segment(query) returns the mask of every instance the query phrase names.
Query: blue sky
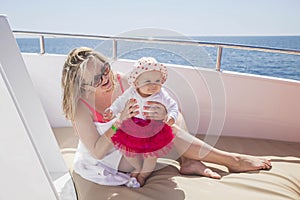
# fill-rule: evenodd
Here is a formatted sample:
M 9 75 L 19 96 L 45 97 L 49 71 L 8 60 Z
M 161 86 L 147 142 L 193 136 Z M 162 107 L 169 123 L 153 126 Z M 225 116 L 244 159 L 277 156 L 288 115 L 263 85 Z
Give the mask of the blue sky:
M 157 28 L 175 31 L 182 34 L 191 36 L 210 35 L 300 35 L 300 0 L 147 0 L 79 0 L 47 0 L 0 0 L 0 14 L 6 14 L 13 30 L 23 30 L 91 34 L 115 35 L 136 29 L 145 28 Z

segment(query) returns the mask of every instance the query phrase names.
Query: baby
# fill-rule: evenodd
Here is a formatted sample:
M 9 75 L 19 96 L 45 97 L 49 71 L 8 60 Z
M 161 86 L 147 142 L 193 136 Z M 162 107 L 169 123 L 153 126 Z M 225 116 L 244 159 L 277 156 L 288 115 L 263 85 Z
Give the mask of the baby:
M 120 150 L 128 161 L 134 168 L 134 170 L 131 175 L 137 179 L 141 186 L 143 186 L 146 180 L 155 168 L 157 157 L 167 154 L 172 147 L 172 141 L 174 137 L 171 127 L 176 121 L 178 114 L 178 106 L 175 100 L 171 98 L 164 88 L 162 86 L 166 80 L 168 72 L 166 67 L 151 57 L 143 57 L 136 62 L 133 69 L 129 75 L 128 82 L 131 87 L 128 89 L 105 111 L 104 116 L 107 119 L 111 119 L 121 112 L 125 106 L 126 102 L 130 99 L 135 99 L 139 107 L 139 114 L 127 120 L 124 120 L 121 125 L 112 138 L 112 140 L 116 148 Z M 167 112 L 167 117 L 163 120 L 152 120 L 148 119 L 142 114 L 146 112 L 143 108 L 148 101 L 155 101 L 164 105 Z

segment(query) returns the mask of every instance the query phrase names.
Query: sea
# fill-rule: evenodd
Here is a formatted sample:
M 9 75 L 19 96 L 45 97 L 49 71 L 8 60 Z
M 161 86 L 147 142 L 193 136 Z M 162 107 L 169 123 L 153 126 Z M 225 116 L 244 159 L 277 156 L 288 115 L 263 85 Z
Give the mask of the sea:
M 230 71 L 288 79 L 300 81 L 300 55 L 294 55 L 235 49 L 224 48 L 222 53 L 221 68 L 222 71 Z M 181 65 L 188 65 L 194 67 L 215 68 L 216 63 L 217 51 L 216 47 L 209 47 L 185 45 L 145 43 L 138 42 L 118 41 L 117 45 L 118 59 L 131 59 L 135 60 L 145 56 L 151 56 L 156 58 L 159 62 L 176 64 Z M 297 50 L 300 50 L 300 36 L 206 36 L 191 36 L 187 40 L 203 42 L 235 44 L 266 47 Z M 45 51 L 49 54 L 67 54 L 74 48 L 81 46 L 86 46 L 95 49 L 108 57 L 112 57 L 112 41 L 105 40 L 70 38 L 45 38 Z M 32 53 L 40 53 L 39 38 L 16 38 L 21 52 Z

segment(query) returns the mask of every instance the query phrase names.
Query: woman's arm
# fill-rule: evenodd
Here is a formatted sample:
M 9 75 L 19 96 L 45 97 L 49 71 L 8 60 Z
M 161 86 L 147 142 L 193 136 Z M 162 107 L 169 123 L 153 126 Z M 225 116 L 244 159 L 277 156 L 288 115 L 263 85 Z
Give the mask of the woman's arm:
M 109 128 L 104 134 L 100 135 L 97 130 L 93 121 L 92 115 L 86 105 L 79 101 L 78 105 L 77 110 L 73 124 L 75 130 L 81 141 L 84 145 L 89 151 L 91 155 L 97 159 L 103 159 L 108 152 L 114 147 L 111 141 L 111 137 L 115 134 L 115 130 Z M 121 112 L 120 117 L 113 125 L 118 129 L 122 121 L 138 114 L 136 100 L 132 99 L 127 102 L 125 107 L 123 111 Z
M 113 146 L 112 141 L 111 143 L 110 137 L 112 137 L 114 133 L 114 131 L 110 129 L 107 131 L 101 136 L 98 132 L 94 123 L 92 116 L 88 107 L 81 102 L 79 102 L 77 108 L 74 121 L 73 122 L 73 126 L 79 138 L 86 148 L 87 148 L 91 155 L 97 159 L 102 159 L 109 151 Z

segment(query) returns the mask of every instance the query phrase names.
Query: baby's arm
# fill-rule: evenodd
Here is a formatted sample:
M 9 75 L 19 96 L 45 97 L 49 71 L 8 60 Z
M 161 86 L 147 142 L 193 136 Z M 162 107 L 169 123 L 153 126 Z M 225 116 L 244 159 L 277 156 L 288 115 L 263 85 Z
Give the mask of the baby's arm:
M 162 89 L 163 99 L 163 103 L 165 106 L 167 111 L 167 115 L 165 120 L 164 120 L 167 125 L 171 126 L 175 123 L 178 116 L 179 111 L 178 110 L 178 105 L 176 101 L 168 94 L 166 90 Z

